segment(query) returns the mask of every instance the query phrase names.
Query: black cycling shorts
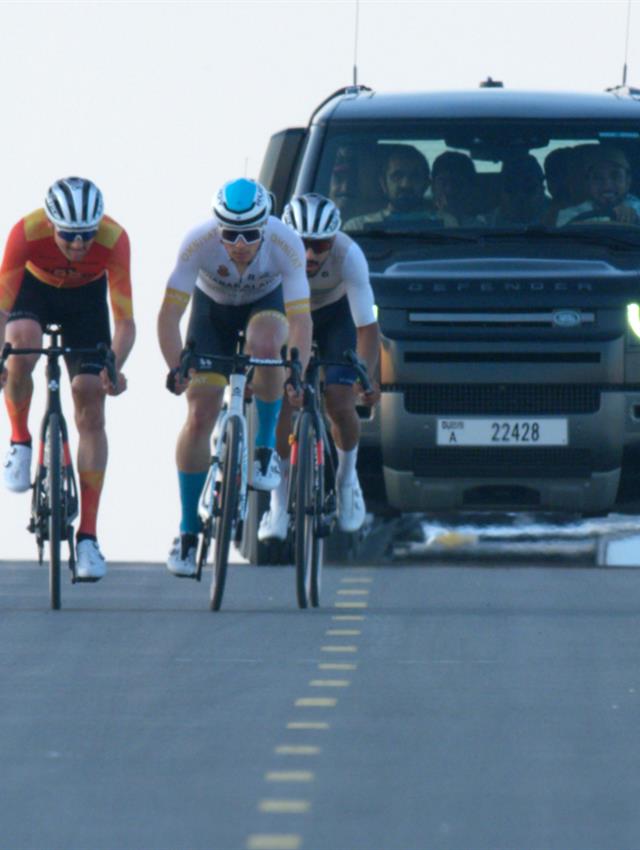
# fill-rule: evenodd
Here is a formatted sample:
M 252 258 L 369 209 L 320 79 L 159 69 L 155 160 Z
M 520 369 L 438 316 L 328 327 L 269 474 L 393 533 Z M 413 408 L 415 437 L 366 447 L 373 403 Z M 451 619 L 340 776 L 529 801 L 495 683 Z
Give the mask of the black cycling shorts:
M 48 323 L 61 325 L 63 345 L 71 347 L 92 348 L 100 343 L 111 344 L 111 338 L 107 297 L 107 274 L 90 283 L 76 288 L 59 288 L 42 282 L 26 270 L 18 294 L 8 318 L 8 322 L 24 319 L 31 319 L 38 322 L 43 330 Z M 65 360 L 70 377 L 80 374 L 99 374 L 105 365 L 90 354 L 66 355 Z
M 191 312 L 186 337 L 186 341 L 193 341 L 196 353 L 225 356 L 231 356 L 235 353 L 239 330 L 245 330 L 250 320 L 259 313 L 267 311 L 280 313 L 285 316 L 282 289 L 280 285 L 276 289 L 254 302 L 244 305 L 220 305 L 196 287 L 193 295 Z M 230 363 L 214 362 L 203 357 L 201 362 L 196 359 L 195 372 L 212 372 L 228 377 L 231 370 Z
M 313 338 L 316 343 L 320 358 L 339 361 L 344 360 L 344 351 L 349 350 L 356 351 L 357 337 L 356 327 L 352 317 L 347 295 L 337 301 L 315 310 L 311 313 L 313 324 Z M 324 369 L 324 384 L 332 384 L 353 385 L 357 379 L 357 374 L 353 368 L 346 366 L 331 366 Z

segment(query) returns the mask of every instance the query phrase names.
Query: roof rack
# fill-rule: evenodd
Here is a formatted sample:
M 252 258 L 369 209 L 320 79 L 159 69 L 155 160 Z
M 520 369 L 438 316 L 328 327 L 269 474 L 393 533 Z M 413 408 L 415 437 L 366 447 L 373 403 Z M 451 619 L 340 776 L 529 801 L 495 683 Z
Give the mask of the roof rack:
M 640 99 L 640 88 L 629 86 L 625 84 L 623 85 L 619 85 L 606 88 L 605 91 L 613 94 L 617 96 L 624 96 L 631 97 L 635 99 Z
M 369 92 L 373 91 L 370 87 L 358 84 L 352 84 L 338 89 L 326 98 L 315 108 L 310 117 L 309 124 L 311 124 L 314 118 L 319 111 L 332 100 L 337 97 L 349 94 L 353 94 L 355 95 L 361 92 Z

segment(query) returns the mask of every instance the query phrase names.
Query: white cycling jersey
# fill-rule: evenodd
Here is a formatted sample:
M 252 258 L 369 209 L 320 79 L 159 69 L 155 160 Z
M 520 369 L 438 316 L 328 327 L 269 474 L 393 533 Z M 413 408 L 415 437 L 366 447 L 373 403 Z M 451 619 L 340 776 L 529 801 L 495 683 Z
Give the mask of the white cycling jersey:
M 241 275 L 222 244 L 219 225 L 211 219 L 189 231 L 181 246 L 176 264 L 167 284 L 167 297 L 180 303 L 187 303 L 196 286 L 218 304 L 236 306 L 250 304 L 267 295 L 282 285 L 284 302 L 288 313 L 305 312 L 309 310 L 309 287 L 305 270 L 304 246 L 298 235 L 276 218 L 270 217 L 264 229 L 262 243 L 253 260 Z
M 367 261 L 360 247 L 346 233 L 340 232 L 336 234 L 330 254 L 317 272 L 309 280 L 311 291 L 311 307 L 312 311 L 336 302 L 346 294 L 354 323 L 358 328 L 375 322 L 374 297 L 369 278 L 369 270 Z

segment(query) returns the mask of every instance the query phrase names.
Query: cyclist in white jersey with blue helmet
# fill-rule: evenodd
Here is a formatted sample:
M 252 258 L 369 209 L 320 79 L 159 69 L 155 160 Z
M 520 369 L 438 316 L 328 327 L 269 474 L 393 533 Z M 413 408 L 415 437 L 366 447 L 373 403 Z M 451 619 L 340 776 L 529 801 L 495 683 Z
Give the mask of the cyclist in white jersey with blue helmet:
M 356 350 L 367 366 L 373 390 L 361 394 L 360 403 L 371 406 L 379 400 L 380 392 L 376 380 L 379 356 L 380 338 L 367 261 L 360 247 L 345 233 L 340 232 L 340 212 L 332 201 L 317 193 L 309 193 L 292 199 L 283 212 L 283 222 L 301 237 L 305 248 L 306 270 L 310 285 L 313 334 L 321 358 L 341 361 L 347 349 Z M 356 469 L 360 422 L 356 409 L 358 396 L 354 388 L 357 375 L 350 367 L 329 367 L 324 371 L 325 405 L 338 455 L 338 466 L 336 474 L 338 524 L 343 531 L 352 532 L 360 528 L 365 518 L 365 507 Z M 269 510 L 263 515 L 258 534 L 259 540 L 286 538 L 288 524 L 286 498 L 288 467 L 288 435 L 291 430 L 292 410 L 285 397 L 278 427 L 278 446 L 283 474 L 279 485 L 272 490 Z
M 224 184 L 213 200 L 213 218 L 192 229 L 183 240 L 173 272 L 170 276 L 158 321 L 159 344 L 169 369 L 167 387 L 177 394 L 187 390 L 188 415 L 178 438 L 176 454 L 182 515 L 179 536 L 174 540 L 166 566 L 177 576 L 195 575 L 197 538 L 200 529 L 198 506 L 210 459 L 210 437 L 219 411 L 229 370 L 208 360 L 197 361 L 192 379 L 183 383 L 178 374 L 183 344 L 179 322 L 191 298 L 192 306 L 186 338 L 195 342 L 195 351 L 226 356 L 234 353 L 238 330 L 245 330 L 245 351 L 258 358 L 278 358 L 284 343 L 298 348 L 304 364 L 309 356 L 311 336 L 308 283 L 305 272 L 304 247 L 299 237 L 270 213 L 272 203 L 267 191 L 256 181 L 241 179 Z M 270 490 L 280 482 L 279 462 L 275 450 L 277 421 L 282 403 L 284 375 L 282 368 L 256 368 L 252 384 L 256 403 L 258 423 L 252 484 L 255 489 Z

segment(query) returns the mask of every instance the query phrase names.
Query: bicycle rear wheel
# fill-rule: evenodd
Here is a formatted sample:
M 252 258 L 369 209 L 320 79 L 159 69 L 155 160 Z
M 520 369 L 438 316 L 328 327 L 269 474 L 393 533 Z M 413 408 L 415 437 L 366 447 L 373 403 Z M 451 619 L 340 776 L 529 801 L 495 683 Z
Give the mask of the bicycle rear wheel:
M 60 565 L 61 555 L 62 527 L 62 483 L 61 476 L 62 448 L 61 429 L 58 414 L 52 414 L 49 419 L 45 440 L 45 455 L 48 459 L 47 474 L 48 528 L 49 556 L 49 581 L 50 603 L 52 610 L 60 610 L 61 602 L 61 569 Z
M 312 595 L 312 587 L 314 564 L 317 560 L 320 541 L 316 534 L 317 528 L 316 520 L 319 505 L 317 489 L 318 481 L 318 459 L 316 453 L 316 434 L 311 413 L 303 412 L 300 417 L 297 432 L 297 455 L 295 476 L 295 535 L 294 552 L 296 571 L 296 591 L 298 606 L 303 609 L 313 604 Z
M 210 610 L 220 610 L 225 586 L 230 545 L 233 535 L 234 525 L 237 521 L 238 505 L 238 497 L 241 485 L 241 473 L 242 431 L 240 417 L 233 415 L 226 420 L 224 440 L 224 455 L 221 460 L 222 478 L 220 492 L 220 500 L 215 525 L 215 557 L 210 594 Z

